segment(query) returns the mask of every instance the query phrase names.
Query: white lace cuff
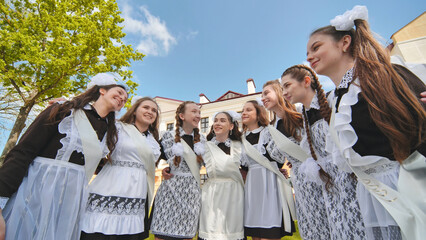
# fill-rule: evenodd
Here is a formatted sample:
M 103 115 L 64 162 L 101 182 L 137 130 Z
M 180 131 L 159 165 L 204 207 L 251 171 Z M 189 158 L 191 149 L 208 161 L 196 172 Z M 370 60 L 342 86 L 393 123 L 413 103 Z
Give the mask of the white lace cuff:
M 9 199 L 10 198 L 4 197 L 0 197 L 0 209 L 4 209 L 5 206 Z
M 172 151 L 174 156 L 184 157 L 183 156 L 184 151 L 182 143 L 178 142 L 179 143 L 174 143 L 172 147 Z
M 152 135 L 153 134 L 149 134 L 147 138 L 146 138 L 148 143 L 151 147 L 153 151 L 153 153 L 156 159 L 158 159 L 158 158 L 161 154 L 161 150 L 160 146 L 157 141 L 156 141 Z
M 306 176 L 306 180 L 310 182 L 317 183 L 315 184 L 321 185 L 322 183 L 319 172 L 320 168 L 320 167 L 316 161 L 312 158 L 311 157 L 307 159 L 300 165 L 299 170 L 299 172 L 305 174 Z
M 194 144 L 194 153 L 195 151 L 196 155 L 200 155 L 200 156 L 204 154 L 205 153 L 204 144 L 202 142 L 198 142 Z

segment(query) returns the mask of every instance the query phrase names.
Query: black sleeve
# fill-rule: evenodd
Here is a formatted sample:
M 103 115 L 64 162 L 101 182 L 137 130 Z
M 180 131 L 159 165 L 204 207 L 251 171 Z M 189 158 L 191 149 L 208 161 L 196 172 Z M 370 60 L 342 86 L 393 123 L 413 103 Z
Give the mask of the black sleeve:
M 167 160 L 166 153 L 164 153 L 164 148 L 162 142 L 163 139 L 160 139 L 159 143 L 160 145 L 160 151 L 161 153 L 159 158 L 158 158 L 156 163 L 154 164 L 157 166 L 161 159 Z
M 417 98 L 420 99 L 420 93 L 426 91 L 426 86 L 421 79 L 420 79 L 414 74 L 409 70 L 403 66 L 395 64 L 392 64 L 392 65 L 394 69 L 406 82 L 409 87 Z M 423 107 L 426 107 L 426 104 L 423 103 Z
M 56 124 L 47 123 L 47 119 L 52 108 L 52 106 L 41 112 L 22 136 L 18 144 L 6 155 L 3 166 L 0 169 L 0 196 L 5 197 L 9 197 L 16 192 L 27 173 L 29 166 L 35 158 L 49 142 L 54 135 L 58 133 L 58 123 Z

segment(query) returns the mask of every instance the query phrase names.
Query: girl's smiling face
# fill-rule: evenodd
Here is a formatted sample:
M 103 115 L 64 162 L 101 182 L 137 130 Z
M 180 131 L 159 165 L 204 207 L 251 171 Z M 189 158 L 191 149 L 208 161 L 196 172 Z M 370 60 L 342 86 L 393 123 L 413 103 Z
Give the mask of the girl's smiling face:
M 139 105 L 135 113 L 136 119 L 135 117 L 135 121 L 141 123 L 139 124 L 148 125 L 154 123 L 158 116 L 158 108 L 157 104 L 149 100 L 145 100 Z
M 229 133 L 234 127 L 234 126 L 229 120 L 228 116 L 224 113 L 219 113 L 215 116 L 213 126 L 213 130 L 216 136 L 227 135 L 229 135 Z
M 316 72 L 321 75 L 330 76 L 335 70 L 335 66 L 338 66 L 343 57 L 343 40 L 336 42 L 332 36 L 325 34 L 318 33 L 311 36 L 308 42 L 307 47 L 307 60 L 310 64 L 311 68 Z
M 278 97 L 275 91 L 272 86 L 273 85 L 268 85 L 264 87 L 262 93 L 262 102 L 266 109 L 271 110 L 276 106 L 278 105 Z
M 198 126 L 200 119 L 200 109 L 198 105 L 194 103 L 190 103 L 186 105 L 185 108 L 184 112 L 179 114 L 179 117 L 182 119 L 183 123 L 184 124 L 190 126 L 193 128 L 198 128 Z
M 257 112 L 255 107 L 252 102 L 248 102 L 244 105 L 242 113 L 242 123 L 247 126 L 254 125 L 252 124 L 257 124 Z

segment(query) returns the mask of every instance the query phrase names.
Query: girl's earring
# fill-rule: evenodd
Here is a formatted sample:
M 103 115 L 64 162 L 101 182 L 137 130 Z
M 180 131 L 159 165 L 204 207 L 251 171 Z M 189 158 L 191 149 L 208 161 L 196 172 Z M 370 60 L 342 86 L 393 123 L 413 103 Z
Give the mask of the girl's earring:
M 233 130 L 231 128 L 229 135 L 231 136 L 233 134 Z

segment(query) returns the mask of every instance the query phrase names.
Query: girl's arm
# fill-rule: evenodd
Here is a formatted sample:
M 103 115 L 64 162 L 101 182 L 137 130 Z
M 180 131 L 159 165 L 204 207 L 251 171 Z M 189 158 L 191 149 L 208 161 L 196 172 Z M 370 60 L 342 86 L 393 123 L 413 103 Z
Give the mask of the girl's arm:
M 54 135 L 58 132 L 57 128 L 59 124 L 52 124 L 48 123 L 48 118 L 52 108 L 50 107 L 40 113 L 27 130 L 22 136 L 18 144 L 7 154 L 3 165 L 0 169 L 0 198 L 4 199 L 11 197 L 12 194 L 16 192 L 27 172 L 30 165 L 36 156 L 38 156 L 49 142 Z

